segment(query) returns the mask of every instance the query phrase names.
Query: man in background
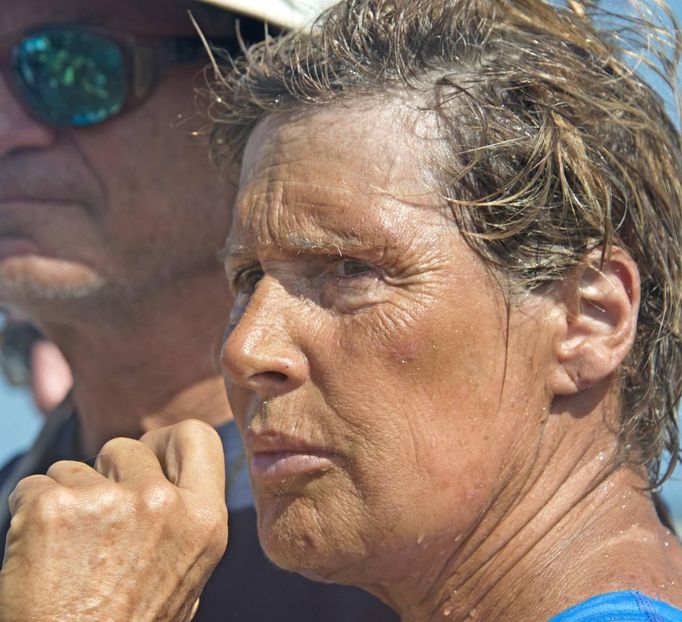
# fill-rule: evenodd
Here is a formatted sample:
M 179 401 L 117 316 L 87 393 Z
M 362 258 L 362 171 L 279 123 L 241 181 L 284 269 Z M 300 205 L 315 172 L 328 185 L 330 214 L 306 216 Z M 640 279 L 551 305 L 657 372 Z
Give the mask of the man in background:
M 91 461 L 105 442 L 116 436 L 138 437 L 147 431 L 194 416 L 217 428 L 225 450 L 231 546 L 204 591 L 196 620 L 394 620 L 384 607 L 358 591 L 316 584 L 275 569 L 262 554 L 257 539 L 255 517 L 241 448 L 215 361 L 230 299 L 222 269 L 214 254 L 226 237 L 235 189 L 229 171 L 221 176 L 208 165 L 206 145 L 191 134 L 202 126 L 195 114 L 193 85 L 207 58 L 186 14 L 190 7 L 209 40 L 238 52 L 236 14 L 188 0 L 61 0 L 6 1 L 0 16 L 0 35 L 9 45 L 0 76 L 0 306 L 31 320 L 62 352 L 74 375 L 72 396 L 53 413 L 35 446 L 0 472 L 1 542 L 10 524 L 6 498 L 20 478 L 45 471 L 57 460 Z M 257 19 L 241 18 L 239 30 L 247 41 L 263 37 L 263 18 L 280 27 L 301 25 L 323 6 L 320 2 L 295 3 L 282 0 L 235 2 L 220 3 Z

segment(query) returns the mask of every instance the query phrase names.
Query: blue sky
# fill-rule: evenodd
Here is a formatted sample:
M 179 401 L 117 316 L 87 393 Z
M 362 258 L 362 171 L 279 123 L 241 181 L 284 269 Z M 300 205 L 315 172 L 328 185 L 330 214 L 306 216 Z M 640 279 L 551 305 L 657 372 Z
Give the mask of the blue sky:
M 41 417 L 36 413 L 26 392 L 8 387 L 4 381 L 0 378 L 0 464 L 4 463 L 10 456 L 29 445 L 32 439 L 39 429 L 42 422 Z M 673 508 L 677 522 L 682 533 L 682 469 L 678 469 L 677 474 L 672 481 L 667 484 L 664 490 L 664 496 Z M 672 10 L 682 22 L 682 0 L 669 0 Z M 622 6 L 621 2 L 617 3 Z

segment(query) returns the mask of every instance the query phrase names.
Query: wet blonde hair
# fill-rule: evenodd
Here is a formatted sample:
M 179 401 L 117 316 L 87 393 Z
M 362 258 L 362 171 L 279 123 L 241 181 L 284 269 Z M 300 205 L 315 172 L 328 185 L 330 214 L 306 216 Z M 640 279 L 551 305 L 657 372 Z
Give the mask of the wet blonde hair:
M 324 14 L 311 34 L 292 34 L 255 45 L 212 87 L 213 153 L 240 154 L 250 130 L 267 114 L 398 92 L 421 94 L 421 112 L 438 116 L 439 148 L 425 142 L 424 150 L 431 150 L 434 178 L 458 226 L 484 262 L 527 291 L 535 291 L 559 280 L 592 249 L 601 249 L 605 257 L 614 244 L 628 251 L 638 265 L 642 282 L 642 299 L 636 343 L 620 372 L 623 409 L 619 432 L 624 456 L 649 467 L 652 485 L 668 477 L 673 467 L 661 468 L 665 450 L 679 458 L 677 408 L 682 390 L 681 304 L 682 300 L 682 175 L 679 131 L 666 112 L 663 100 L 642 76 L 642 68 L 677 100 L 676 71 L 681 47 L 679 27 L 663 2 L 634 0 L 618 15 L 600 9 L 597 2 L 567 0 L 562 4 L 539 0 L 347 0 Z

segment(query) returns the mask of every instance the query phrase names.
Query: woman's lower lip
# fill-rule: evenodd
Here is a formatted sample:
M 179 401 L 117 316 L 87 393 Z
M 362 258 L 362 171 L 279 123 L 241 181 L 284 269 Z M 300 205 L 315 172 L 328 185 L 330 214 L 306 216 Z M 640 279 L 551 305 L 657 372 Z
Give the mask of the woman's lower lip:
M 267 481 L 276 481 L 300 475 L 327 470 L 333 466 L 333 459 L 329 454 L 323 453 L 289 452 L 284 451 L 280 452 L 266 452 L 254 454 L 251 458 L 250 465 L 251 476 L 255 479 Z

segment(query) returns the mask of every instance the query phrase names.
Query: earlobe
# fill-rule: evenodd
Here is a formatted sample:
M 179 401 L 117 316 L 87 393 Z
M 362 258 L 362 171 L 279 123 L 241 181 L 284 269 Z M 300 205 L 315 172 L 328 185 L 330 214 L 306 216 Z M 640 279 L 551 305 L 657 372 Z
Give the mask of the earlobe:
M 555 395 L 570 395 L 604 382 L 613 375 L 630 351 L 635 337 L 640 295 L 640 281 L 637 266 L 629 254 L 619 247 L 613 247 L 603 261 L 600 248 L 588 253 L 579 265 L 575 267 L 556 290 L 557 302 L 562 310 L 558 319 L 558 329 L 554 346 L 554 368 L 550 379 L 551 389 Z

